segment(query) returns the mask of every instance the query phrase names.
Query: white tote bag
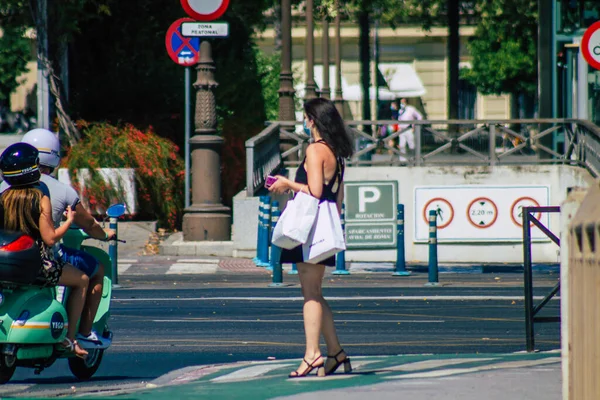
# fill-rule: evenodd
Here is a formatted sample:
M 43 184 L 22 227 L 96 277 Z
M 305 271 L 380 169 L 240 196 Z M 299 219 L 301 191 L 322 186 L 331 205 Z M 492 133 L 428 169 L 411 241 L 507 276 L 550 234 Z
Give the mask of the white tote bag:
M 318 205 L 319 207 L 316 221 L 306 243 L 302 246 L 304 262 L 316 264 L 332 256 L 341 251 L 346 249 L 346 247 L 340 219 L 336 204 L 332 202 L 325 201 Z
M 288 249 L 292 249 L 306 242 L 316 218 L 319 205 L 319 200 L 314 197 L 299 191 L 293 200 L 289 200 L 275 227 L 273 232 L 272 243 L 281 248 Z

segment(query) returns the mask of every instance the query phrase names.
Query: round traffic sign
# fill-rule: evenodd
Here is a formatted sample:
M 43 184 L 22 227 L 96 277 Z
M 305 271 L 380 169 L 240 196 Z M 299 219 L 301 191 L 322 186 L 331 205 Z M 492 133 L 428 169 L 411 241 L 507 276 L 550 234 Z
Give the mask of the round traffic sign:
M 513 223 L 519 227 L 522 227 L 523 223 L 522 224 L 523 208 L 526 207 L 541 207 L 538 201 L 530 197 L 521 197 L 514 201 L 511 207 L 511 218 Z M 536 219 L 540 219 L 542 213 L 537 212 L 535 216 Z M 533 223 L 529 224 L 533 226 Z
M 583 36 L 581 44 L 581 48 L 582 54 L 586 61 L 594 68 L 600 70 L 600 21 L 597 21 L 588 28 L 585 32 Z
M 212 21 L 221 17 L 227 9 L 229 4 L 229 0 L 181 0 L 181 4 L 186 13 L 191 17 L 199 21 Z
M 165 43 L 168 55 L 178 65 L 187 66 L 196 65 L 199 61 L 199 57 L 200 39 L 197 37 L 183 37 L 181 30 L 181 26 L 183 22 L 194 22 L 194 20 L 190 18 L 182 18 L 177 20 L 171 25 L 167 31 L 165 39 Z
M 475 227 L 483 229 L 490 227 L 495 223 L 498 216 L 498 210 L 496 204 L 491 199 L 484 197 L 479 197 L 472 201 L 467 208 L 467 219 Z
M 423 209 L 423 218 L 426 223 L 429 224 L 429 210 L 436 210 L 437 222 L 437 229 L 444 229 L 453 221 L 454 217 L 454 209 L 451 203 L 447 199 L 437 197 L 430 200 L 426 203 Z

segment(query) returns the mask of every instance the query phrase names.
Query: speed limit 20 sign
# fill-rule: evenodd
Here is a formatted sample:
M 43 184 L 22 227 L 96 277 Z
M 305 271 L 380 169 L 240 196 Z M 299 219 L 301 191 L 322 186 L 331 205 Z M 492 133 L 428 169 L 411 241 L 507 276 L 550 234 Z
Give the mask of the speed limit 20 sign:
M 594 68 L 600 70 L 600 21 L 597 21 L 588 28 L 585 32 L 582 39 L 581 45 L 581 49 L 583 56 L 588 63 Z

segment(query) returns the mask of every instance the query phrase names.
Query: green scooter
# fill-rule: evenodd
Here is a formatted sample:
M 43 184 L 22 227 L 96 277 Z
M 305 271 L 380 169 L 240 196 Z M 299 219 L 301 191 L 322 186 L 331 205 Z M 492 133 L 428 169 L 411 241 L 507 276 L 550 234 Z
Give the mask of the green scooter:
M 40 261 L 39 249 L 32 238 L 21 233 L 0 231 L 0 384 L 8 383 L 17 367 L 34 368 L 36 374 L 49 367 L 59 358 L 68 358 L 68 365 L 74 376 L 81 380 L 86 380 L 92 377 L 100 365 L 105 349 L 88 349 L 88 357 L 82 359 L 61 349 L 60 345 L 66 337 L 68 319 L 65 307 L 68 289 L 61 286 L 44 288 L 38 280 Z M 107 252 L 97 247 L 81 245 L 89 236 L 79 229 L 70 229 L 63 239 L 65 245 L 72 248 L 80 248 L 97 258 L 105 267 L 105 275 L 101 302 L 92 327 L 103 337 L 112 340 L 112 333 L 109 329 L 110 303 L 112 287 L 112 260 Z M 111 218 L 118 218 L 126 212 L 123 204 L 117 204 L 108 208 L 107 215 Z

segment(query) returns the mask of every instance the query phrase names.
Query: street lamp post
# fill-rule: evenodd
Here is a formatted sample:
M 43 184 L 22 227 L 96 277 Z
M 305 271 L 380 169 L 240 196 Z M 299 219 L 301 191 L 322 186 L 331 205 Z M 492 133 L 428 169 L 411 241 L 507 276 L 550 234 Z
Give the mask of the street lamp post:
M 335 33 L 336 37 L 335 42 L 335 56 L 336 86 L 334 96 L 334 102 L 336 107 L 343 119 L 344 116 L 343 96 L 342 83 L 341 64 L 342 54 L 341 31 L 341 11 L 340 7 L 339 0 L 336 0 Z
M 231 224 L 230 209 L 221 203 L 221 170 L 220 152 L 224 142 L 223 138 L 217 133 L 217 117 L 214 90 L 218 85 L 214 77 L 215 66 L 212 57 L 211 44 L 207 41 L 202 41 L 200 48 L 200 60 L 197 67 L 197 81 L 193 84 L 196 91 L 195 126 L 195 134 L 190 140 L 192 164 L 192 205 L 184 210 L 183 225 L 183 231 L 184 241 L 226 241 L 231 239 Z
M 295 121 L 295 116 L 294 97 L 295 91 L 293 85 L 293 77 L 291 69 L 292 50 L 291 25 L 291 0 L 281 0 L 281 31 L 282 35 L 280 85 L 279 91 L 279 120 L 284 121 Z
M 323 70 L 323 86 L 321 89 L 321 97 L 328 99 L 332 98 L 331 97 L 331 91 L 329 81 L 330 80 L 329 67 L 330 63 L 329 62 L 329 24 L 328 17 L 324 15 L 322 22 L 322 28 L 323 32 L 322 37 L 322 48 Z
M 314 35 L 313 0 L 306 0 L 305 7 L 306 5 L 306 76 L 305 99 L 309 100 L 317 97 L 316 88 L 316 84 L 314 80 Z

